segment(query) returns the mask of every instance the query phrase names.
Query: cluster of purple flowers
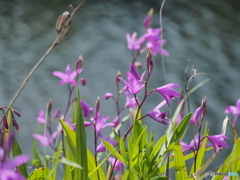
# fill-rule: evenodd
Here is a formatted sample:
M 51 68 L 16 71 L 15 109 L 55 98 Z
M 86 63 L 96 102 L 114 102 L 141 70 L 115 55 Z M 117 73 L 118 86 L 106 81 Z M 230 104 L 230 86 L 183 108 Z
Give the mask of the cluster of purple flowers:
M 111 139 L 110 136 L 104 137 L 102 130 L 107 127 L 115 128 L 120 124 L 121 116 L 120 114 L 124 108 L 137 108 L 141 108 L 146 98 L 155 91 L 162 96 L 164 100 L 151 111 L 137 120 L 143 119 L 145 117 L 149 117 L 157 122 L 168 126 L 171 121 L 167 116 L 167 112 L 161 112 L 160 109 L 166 104 L 169 108 L 172 99 L 174 102 L 174 97 L 181 97 L 180 93 L 173 88 L 181 86 L 171 83 L 155 88 L 148 92 L 147 89 L 147 85 L 149 78 L 153 71 L 154 67 L 154 61 L 151 55 L 162 54 L 168 57 L 169 53 L 161 47 L 166 43 L 166 40 L 160 38 L 160 34 L 163 29 L 158 28 L 154 29 L 150 28 L 152 21 L 152 12 L 151 10 L 144 20 L 143 25 L 146 31 L 144 35 L 137 39 L 137 34 L 135 31 L 130 37 L 130 34 L 126 34 L 129 50 L 140 52 L 144 43 L 146 42 L 146 47 L 148 50 L 148 54 L 146 60 L 147 73 L 145 70 L 140 76 L 138 73 L 134 65 L 130 64 L 128 73 L 127 71 L 127 80 L 125 80 L 121 77 L 121 73 L 116 76 L 116 86 L 119 88 L 119 81 L 123 82 L 124 86 L 121 91 L 125 93 L 126 97 L 126 101 L 124 107 L 118 111 L 118 115 L 111 121 L 113 122 L 105 123 L 111 118 L 107 117 L 101 118 L 100 107 L 100 99 L 97 99 L 95 109 L 88 105 L 85 101 L 81 100 L 80 104 L 82 107 L 84 117 L 90 120 L 84 122 L 85 127 L 89 126 L 93 128 L 95 133 L 95 140 L 99 138 L 109 142 L 113 146 L 117 145 L 117 141 Z M 201 146 L 203 138 L 207 138 L 211 142 L 207 144 L 208 147 L 213 146 L 216 153 L 221 147 L 229 147 L 224 140 L 229 138 L 222 134 L 219 135 L 203 137 L 199 138 L 201 134 L 197 134 L 189 145 L 181 141 L 182 148 L 185 154 L 190 150 L 196 151 Z M 83 70 L 76 65 L 76 70 L 72 72 L 70 66 L 68 65 L 65 73 L 57 71 L 53 72 L 53 75 L 61 78 L 60 85 L 67 84 L 74 86 L 77 86 L 79 81 L 77 80 L 78 76 Z M 57 130 L 50 134 L 47 130 L 45 135 L 33 135 L 34 138 L 38 139 L 41 143 L 41 145 L 50 145 L 61 132 L 61 125 L 58 125 Z M 195 112 L 190 122 L 195 126 L 199 128 L 202 124 L 206 111 L 206 99 L 204 99 L 200 107 Z M 235 120 L 239 115 L 237 107 L 231 106 L 226 109 L 226 113 L 232 112 L 235 116 Z M 96 148 L 95 146 L 95 153 L 105 152 L 106 148 L 101 141 Z M 46 123 L 43 110 L 39 112 L 38 122 L 43 124 Z M 113 94 L 108 92 L 104 95 L 105 99 L 113 99 L 116 103 L 117 101 Z M 141 101 L 137 96 L 142 89 L 144 89 L 144 97 Z M 114 170 L 119 170 L 122 163 L 119 161 L 115 164 Z M 71 120 L 67 121 L 67 122 L 72 129 L 75 130 L 75 124 L 71 125 Z M 86 79 L 81 78 L 82 85 L 86 85 Z M 109 158 L 110 164 L 117 160 L 113 158 Z M 146 73 L 147 77 L 145 78 Z
M 150 10 L 147 16 L 144 20 L 143 22 L 143 26 L 145 29 L 145 34 L 138 38 L 137 36 L 137 32 L 135 32 L 131 35 L 128 33 L 126 36 L 128 45 L 128 49 L 129 49 L 133 51 L 141 51 L 143 45 L 146 41 L 146 48 L 151 50 L 153 55 L 160 54 L 164 55 L 165 56 L 169 56 L 169 52 L 166 50 L 162 48 L 164 44 L 166 44 L 167 41 L 165 39 L 161 39 L 160 34 L 162 31 L 162 29 L 160 28 L 150 28 L 153 18 L 153 10 Z

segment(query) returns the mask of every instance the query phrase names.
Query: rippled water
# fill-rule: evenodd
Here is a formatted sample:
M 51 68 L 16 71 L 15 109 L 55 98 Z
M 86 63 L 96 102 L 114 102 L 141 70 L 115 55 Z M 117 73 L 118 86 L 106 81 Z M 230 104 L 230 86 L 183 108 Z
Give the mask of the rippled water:
M 16 102 L 13 107 L 22 113 L 22 117 L 17 119 L 21 128 L 21 132 L 18 136 L 24 152 L 30 154 L 32 149 L 29 145 L 33 140 L 31 135 L 35 130 L 38 110 L 45 107 L 47 99 L 52 98 L 54 109 L 59 108 L 64 109 L 67 101 L 67 86 L 60 86 L 58 78 L 51 75 L 52 71 L 64 71 L 67 63 L 73 67 L 75 62 L 80 54 L 85 58 L 82 76 L 86 78 L 88 82 L 87 87 L 81 87 L 82 97 L 93 106 L 97 97 L 102 96 L 102 115 L 114 118 L 116 114 L 112 103 L 103 100 L 103 95 L 107 92 L 115 93 L 114 78 L 117 70 L 121 70 L 124 78 L 131 60 L 131 52 L 127 49 L 125 35 L 136 31 L 140 34 L 144 33 L 142 21 L 151 7 L 155 9 L 153 27 L 159 27 L 158 13 L 161 2 L 151 1 L 119 1 L 115 0 L 109 1 L 88 1 L 80 11 L 75 16 L 71 33 L 51 53 L 32 77 Z M 190 97 L 191 111 L 199 106 L 202 98 L 207 97 L 207 114 L 205 119 L 209 121 L 210 134 L 219 134 L 221 130 L 221 124 L 225 116 L 223 112 L 228 105 L 234 105 L 240 96 L 239 66 L 240 46 L 239 30 L 240 4 L 235 1 L 179 1 L 168 0 L 165 4 L 163 11 L 163 19 L 164 37 L 168 41 L 164 48 L 170 52 L 170 56 L 165 59 L 165 63 L 167 75 L 167 80 L 184 86 L 183 75 L 188 58 L 190 61 L 190 68 L 193 64 L 199 73 L 205 72 L 211 76 L 210 81 L 199 89 Z M 0 5 L 0 97 L 1 106 L 7 105 L 30 70 L 51 44 L 56 37 L 55 28 L 55 23 L 58 17 L 71 3 L 76 7 L 77 1 L 60 2 L 48 1 L 14 1 L 1 0 Z M 157 55 L 154 59 L 156 63 L 154 73 L 152 77 L 150 87 L 154 88 L 163 85 L 164 81 L 161 66 L 161 57 Z M 143 114 L 155 107 L 163 99 L 155 94 L 149 98 L 143 110 Z M 166 127 L 146 118 L 145 123 L 157 133 L 162 134 Z M 196 78 L 191 87 L 204 80 L 207 77 L 203 75 Z M 140 56 L 138 60 L 145 64 L 145 54 Z M 225 148 L 221 154 L 227 155 L 231 150 Z M 232 136 L 229 128 L 227 135 Z M 88 137 L 93 137 L 88 130 Z

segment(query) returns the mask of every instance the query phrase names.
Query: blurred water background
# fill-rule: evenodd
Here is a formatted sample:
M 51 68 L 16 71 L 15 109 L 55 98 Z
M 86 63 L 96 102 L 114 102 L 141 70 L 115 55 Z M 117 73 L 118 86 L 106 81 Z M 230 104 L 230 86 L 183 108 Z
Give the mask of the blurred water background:
M 81 76 L 87 79 L 87 86 L 81 88 L 82 98 L 93 107 L 97 97 L 101 95 L 101 112 L 103 117 L 110 116 L 112 120 L 116 115 L 115 105 L 111 102 L 104 100 L 103 96 L 107 91 L 116 94 L 114 78 L 117 70 L 121 70 L 124 79 L 131 60 L 131 53 L 127 48 L 125 34 L 136 31 L 141 36 L 144 32 L 142 22 L 150 8 L 154 8 L 154 18 L 152 27 L 159 28 L 159 9 L 162 1 L 148 0 L 131 1 L 123 0 L 100 0 L 89 0 L 77 13 L 74 18 L 73 27 L 70 34 L 54 49 L 32 77 L 13 106 L 22 114 L 22 118 L 17 118 L 21 131 L 17 136 L 24 153 L 32 154 L 31 145 L 33 141 L 32 135 L 35 131 L 36 125 L 36 119 L 39 109 L 44 108 L 49 98 L 53 100 L 53 109 L 61 108 L 63 113 L 66 106 L 67 98 L 67 86 L 60 86 L 58 78 L 52 75 L 52 71 L 65 71 L 67 63 L 73 67 L 80 54 L 84 57 L 83 71 Z M 193 64 L 198 72 L 208 73 L 211 77 L 209 82 L 193 93 L 190 97 L 190 104 L 192 113 L 199 106 L 202 98 L 207 97 L 207 113 L 204 121 L 209 121 L 210 135 L 220 134 L 222 122 L 225 117 L 224 110 L 229 105 L 234 105 L 240 96 L 239 68 L 240 64 L 240 32 L 239 28 L 240 18 L 240 2 L 235 0 L 210 1 L 206 0 L 198 1 L 181 1 L 167 0 L 163 10 L 163 35 L 168 41 L 164 48 L 170 52 L 170 56 L 165 59 L 165 63 L 168 81 L 184 86 L 183 75 L 187 62 L 190 58 L 190 68 Z M 67 9 L 70 3 L 75 7 L 81 1 L 71 0 L 66 1 L 28 0 L 23 1 L 17 0 L 0 0 L 0 98 L 1 106 L 7 105 L 31 69 L 51 44 L 56 36 L 55 23 L 59 15 Z M 155 64 L 155 69 L 151 78 L 150 89 L 164 85 L 161 63 L 161 56 L 154 56 Z M 143 115 L 153 109 L 162 99 L 161 95 L 153 94 L 147 101 L 143 110 Z M 143 121 L 159 136 L 164 133 L 166 126 L 157 123 L 149 118 Z M 206 76 L 198 76 L 191 87 L 206 79 Z M 215 167 L 222 163 L 222 159 L 218 157 L 210 167 Z M 224 148 L 221 157 L 226 157 L 230 152 L 231 148 Z M 137 59 L 145 65 L 145 53 Z M 92 141 L 92 133 L 88 130 L 87 138 Z M 232 138 L 232 133 L 228 127 L 226 135 Z M 232 148 L 232 139 L 228 141 Z M 236 127 L 239 131 L 240 121 Z M 121 104 L 125 102 L 124 96 Z

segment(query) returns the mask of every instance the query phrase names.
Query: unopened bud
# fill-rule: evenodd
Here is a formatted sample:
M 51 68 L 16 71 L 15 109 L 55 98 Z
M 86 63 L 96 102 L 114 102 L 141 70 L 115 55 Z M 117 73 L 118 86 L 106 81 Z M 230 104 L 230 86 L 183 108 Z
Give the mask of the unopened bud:
M 154 60 L 153 60 L 149 63 L 148 72 L 150 74 L 151 74 L 153 70 L 154 64 Z
M 80 80 L 82 85 L 85 86 L 87 82 L 85 78 L 81 78 Z
M 15 109 L 11 109 L 13 113 L 14 113 L 18 116 L 21 117 L 21 114 L 17 111 Z
M 206 97 L 203 99 L 202 100 L 201 105 L 203 109 L 202 115 L 204 119 L 206 112 Z
M 80 55 L 78 60 L 75 65 L 75 69 L 77 70 L 81 68 L 83 63 L 83 57 Z
M 152 52 L 149 48 L 148 51 L 146 61 L 147 66 L 148 68 L 148 64 L 152 61 Z
M 148 49 L 147 57 L 146 60 L 146 64 L 148 69 L 148 73 L 151 74 L 153 70 L 154 62 L 154 60 L 152 58 L 152 53 L 150 49 Z
M 206 108 L 206 96 L 203 100 L 202 98 L 201 106 L 204 108 Z
M 96 102 L 96 112 L 99 112 L 100 108 L 100 98 L 99 96 Z
M 50 98 L 47 103 L 47 114 L 50 115 L 52 108 L 52 100 Z
M 117 87 L 120 81 L 118 78 L 119 77 L 121 77 L 121 73 L 122 72 L 118 71 L 115 77 Z
M 2 118 L 3 126 L 6 128 L 4 129 L 8 129 L 8 125 L 7 118 L 4 114 Z
M 59 117 L 61 110 L 59 109 L 57 109 L 53 115 L 53 119 L 55 119 Z
M 141 69 L 141 62 L 137 61 L 134 63 L 134 66 L 139 69 Z
M 148 29 L 151 25 L 152 24 L 153 14 L 154 10 L 152 9 L 150 9 L 146 18 L 144 19 L 143 24 L 144 28 Z
M 18 133 L 20 132 L 20 129 L 18 124 L 16 120 L 14 119 L 16 118 L 12 118 L 12 124 L 14 128 L 15 128 Z
M 106 100 L 107 100 L 112 97 L 113 97 L 112 93 L 108 93 L 110 92 L 106 93 L 104 97 L 105 99 Z

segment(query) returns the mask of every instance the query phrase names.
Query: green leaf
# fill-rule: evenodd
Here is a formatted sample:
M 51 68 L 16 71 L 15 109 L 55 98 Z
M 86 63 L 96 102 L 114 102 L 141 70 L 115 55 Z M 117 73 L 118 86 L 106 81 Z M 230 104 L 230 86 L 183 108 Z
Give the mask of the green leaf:
M 12 149 L 12 153 L 13 157 L 15 157 L 19 155 L 22 155 L 22 152 L 20 147 L 15 137 L 13 139 Z M 19 166 L 18 167 L 19 172 L 25 177 L 28 177 L 28 174 L 26 168 L 26 163 L 23 164 Z
M 60 142 L 57 152 L 54 154 L 53 159 L 53 168 L 51 172 L 53 180 L 54 179 L 56 179 L 57 172 L 57 168 L 59 163 L 59 158 L 61 157 L 62 149 L 62 142 Z
M 80 169 L 83 169 L 80 165 L 66 158 L 62 157 L 60 161 L 61 163 L 72 166 L 73 167 Z
M 84 120 L 80 103 L 80 98 L 81 100 L 79 89 L 78 91 L 78 95 L 77 102 L 74 103 L 74 106 L 72 118 L 75 123 L 76 121 L 76 140 L 75 138 L 76 148 L 75 155 L 76 159 L 76 163 L 82 165 L 83 169 L 84 170 L 76 169 L 75 167 L 74 172 L 74 179 L 77 180 L 82 179 L 87 180 L 88 178 L 88 170 L 87 153 L 86 134 L 84 124 Z
M 186 179 L 188 177 L 186 165 L 183 154 L 182 148 L 180 142 L 181 141 L 177 141 L 175 144 L 174 149 L 174 159 L 175 169 L 176 179 Z
M 50 170 L 48 168 L 44 167 L 39 167 L 41 168 L 36 169 L 29 175 L 28 180 L 45 180 L 48 176 L 50 174 Z M 51 178 L 50 178 L 47 180 L 55 180 Z
M 239 161 L 240 157 L 239 153 L 240 151 L 240 138 L 239 138 L 233 148 L 232 159 L 233 162 L 234 160 L 238 159 L 238 161 L 236 161 L 233 163 L 232 164 L 230 170 L 231 168 L 231 172 L 240 172 L 240 159 Z
M 64 170 L 64 179 L 73 179 L 72 176 L 72 167 L 70 165 L 66 165 L 65 163 Z M 66 140 L 65 143 L 64 145 L 65 145 L 64 149 L 65 153 L 65 157 L 70 160 L 73 161 L 74 161 L 74 158 L 72 152 L 71 153 L 70 148 Z M 64 138 L 66 139 L 66 137 Z
M 66 134 L 67 143 L 69 144 L 73 154 L 74 152 L 75 154 L 76 146 L 76 135 L 74 131 L 61 119 L 59 119 L 60 122 L 64 131 Z
M 95 160 L 95 159 L 90 150 L 88 149 L 87 148 L 88 153 L 87 151 L 88 166 L 89 174 L 88 174 L 90 178 L 90 179 L 95 180 L 99 179 L 98 178 L 97 171 L 95 170 L 98 170 L 100 178 L 101 179 L 105 180 L 106 178 L 106 176 L 104 172 L 102 166 L 101 168 L 101 163 L 97 166 L 99 167 L 96 167 Z
M 119 146 L 122 156 L 126 162 L 127 160 L 127 158 L 125 148 L 123 137 L 119 139 Z
M 101 140 L 105 147 L 119 160 L 123 163 L 126 164 L 126 162 L 123 157 L 119 154 L 111 144 L 104 140 Z
M 168 180 L 169 178 L 165 176 L 157 176 L 150 179 L 151 180 Z
M 182 139 L 182 138 L 185 133 L 190 119 L 192 115 L 192 113 L 190 113 L 186 115 L 182 120 L 179 125 L 175 128 L 173 133 L 169 134 L 169 137 L 167 134 L 168 142 L 168 146 L 173 142 L 177 141 L 181 139 Z
M 166 139 L 166 136 L 165 135 L 161 137 L 154 146 L 152 151 L 150 157 L 153 158 L 153 156 L 157 155 L 158 151 L 159 153 L 162 148 L 162 146 Z
M 133 130 L 133 139 L 134 145 L 137 140 L 139 136 L 142 131 L 142 126 L 138 121 L 134 121 Z

